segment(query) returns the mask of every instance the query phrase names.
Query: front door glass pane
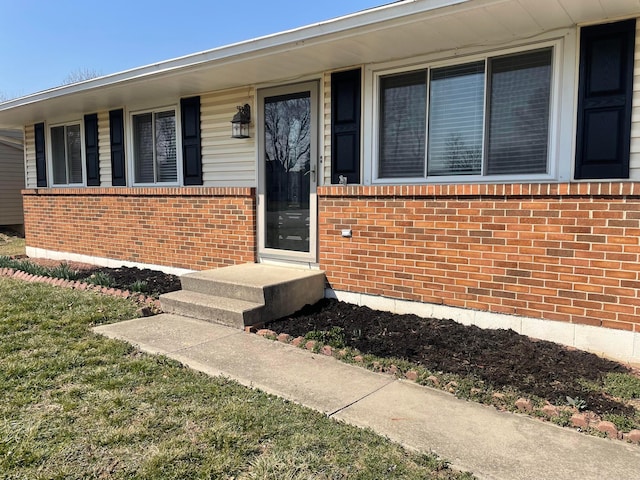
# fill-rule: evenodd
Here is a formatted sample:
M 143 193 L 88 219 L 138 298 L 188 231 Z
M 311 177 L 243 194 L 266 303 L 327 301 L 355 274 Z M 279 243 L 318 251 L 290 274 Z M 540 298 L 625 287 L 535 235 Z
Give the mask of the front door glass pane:
M 310 173 L 311 157 L 311 96 L 309 91 L 300 93 L 265 98 L 264 113 L 265 133 L 266 226 L 265 239 L 265 246 L 269 248 L 305 252 L 310 252 L 310 195 L 311 177 Z

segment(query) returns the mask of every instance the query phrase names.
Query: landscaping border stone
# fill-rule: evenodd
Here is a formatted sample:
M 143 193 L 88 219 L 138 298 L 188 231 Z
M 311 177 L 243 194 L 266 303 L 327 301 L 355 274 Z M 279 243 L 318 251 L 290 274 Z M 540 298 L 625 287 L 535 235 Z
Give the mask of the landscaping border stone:
M 640 430 L 635 429 L 626 433 L 620 432 L 612 422 L 601 420 L 595 413 L 588 411 L 582 412 L 573 407 L 552 405 L 548 402 L 540 407 L 535 406 L 531 399 L 520 397 L 513 404 L 515 411 L 541 421 L 550 421 L 562 415 L 562 412 L 572 412 L 568 426 L 573 427 L 577 432 L 588 433 L 599 432 L 604 434 L 611 440 L 621 440 L 635 444 L 640 445 Z M 324 355 L 331 356 L 342 361 L 347 357 L 346 349 L 336 349 L 315 340 L 306 340 L 303 336 L 295 337 L 283 332 L 279 333 L 268 329 L 245 329 L 245 333 L 257 334 L 266 338 Z M 439 378 L 435 375 L 430 375 L 426 378 L 427 384 L 421 383 L 421 374 L 417 371 L 412 369 L 404 371 L 395 365 L 385 368 L 379 362 L 374 361 L 372 367 L 374 371 L 387 374 L 416 383 L 447 391 L 454 394 L 458 385 L 454 380 L 442 386 Z M 493 403 L 494 407 L 500 410 L 505 410 L 505 394 L 493 391 L 492 398 L 499 401 L 500 405 Z M 351 358 L 352 362 L 366 367 L 364 356 L 357 351 Z
M 127 290 L 123 290 L 105 287 L 75 280 L 69 280 L 52 277 L 33 275 L 23 271 L 4 267 L 0 269 L 0 277 L 6 277 L 33 283 L 41 283 L 83 291 L 92 291 L 102 294 L 131 300 L 137 303 L 141 306 L 140 312 L 143 316 L 147 316 L 162 313 L 160 301 L 152 297 Z

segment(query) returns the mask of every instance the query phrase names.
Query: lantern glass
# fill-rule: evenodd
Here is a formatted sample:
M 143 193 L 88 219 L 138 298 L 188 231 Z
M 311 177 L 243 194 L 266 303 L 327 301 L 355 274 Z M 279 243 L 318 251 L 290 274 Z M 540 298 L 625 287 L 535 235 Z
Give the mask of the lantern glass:
M 235 138 L 241 138 L 241 124 L 238 122 L 232 122 L 232 137 Z
M 232 138 L 249 138 L 250 112 L 250 108 L 248 104 L 243 106 L 238 106 L 238 112 L 234 116 L 231 122 L 232 124 Z

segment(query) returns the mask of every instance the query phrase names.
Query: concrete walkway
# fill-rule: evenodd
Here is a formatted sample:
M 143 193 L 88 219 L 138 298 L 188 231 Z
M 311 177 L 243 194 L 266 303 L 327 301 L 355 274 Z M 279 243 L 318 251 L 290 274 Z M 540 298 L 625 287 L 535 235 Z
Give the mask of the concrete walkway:
M 473 472 L 478 478 L 511 480 L 526 479 L 640 479 L 640 446 L 589 436 L 523 416 L 498 411 L 493 408 L 461 400 L 442 392 L 340 362 L 334 359 L 246 333 L 237 329 L 174 315 L 163 314 L 94 328 L 97 333 L 127 341 L 150 353 L 163 354 L 193 368 L 211 375 L 223 375 L 241 383 L 296 402 L 357 426 L 367 427 L 409 448 L 434 453 L 448 460 L 457 468 Z

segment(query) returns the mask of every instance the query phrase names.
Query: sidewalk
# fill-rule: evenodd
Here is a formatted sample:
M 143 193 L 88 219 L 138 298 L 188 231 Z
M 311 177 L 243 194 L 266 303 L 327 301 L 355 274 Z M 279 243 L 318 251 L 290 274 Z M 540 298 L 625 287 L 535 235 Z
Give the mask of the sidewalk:
M 607 478 L 626 479 L 640 479 L 640 447 L 616 441 L 592 437 L 524 416 L 501 412 L 490 407 L 458 399 L 446 393 L 342 363 L 332 358 L 316 354 L 228 327 L 169 314 L 164 314 L 94 328 L 96 333 L 130 342 L 147 352 L 162 354 L 209 375 L 223 375 L 246 385 L 296 402 L 351 424 L 369 428 L 411 449 L 435 453 L 449 461 L 454 467 L 474 473 L 478 478 L 507 480 L 532 479 L 582 480 Z

